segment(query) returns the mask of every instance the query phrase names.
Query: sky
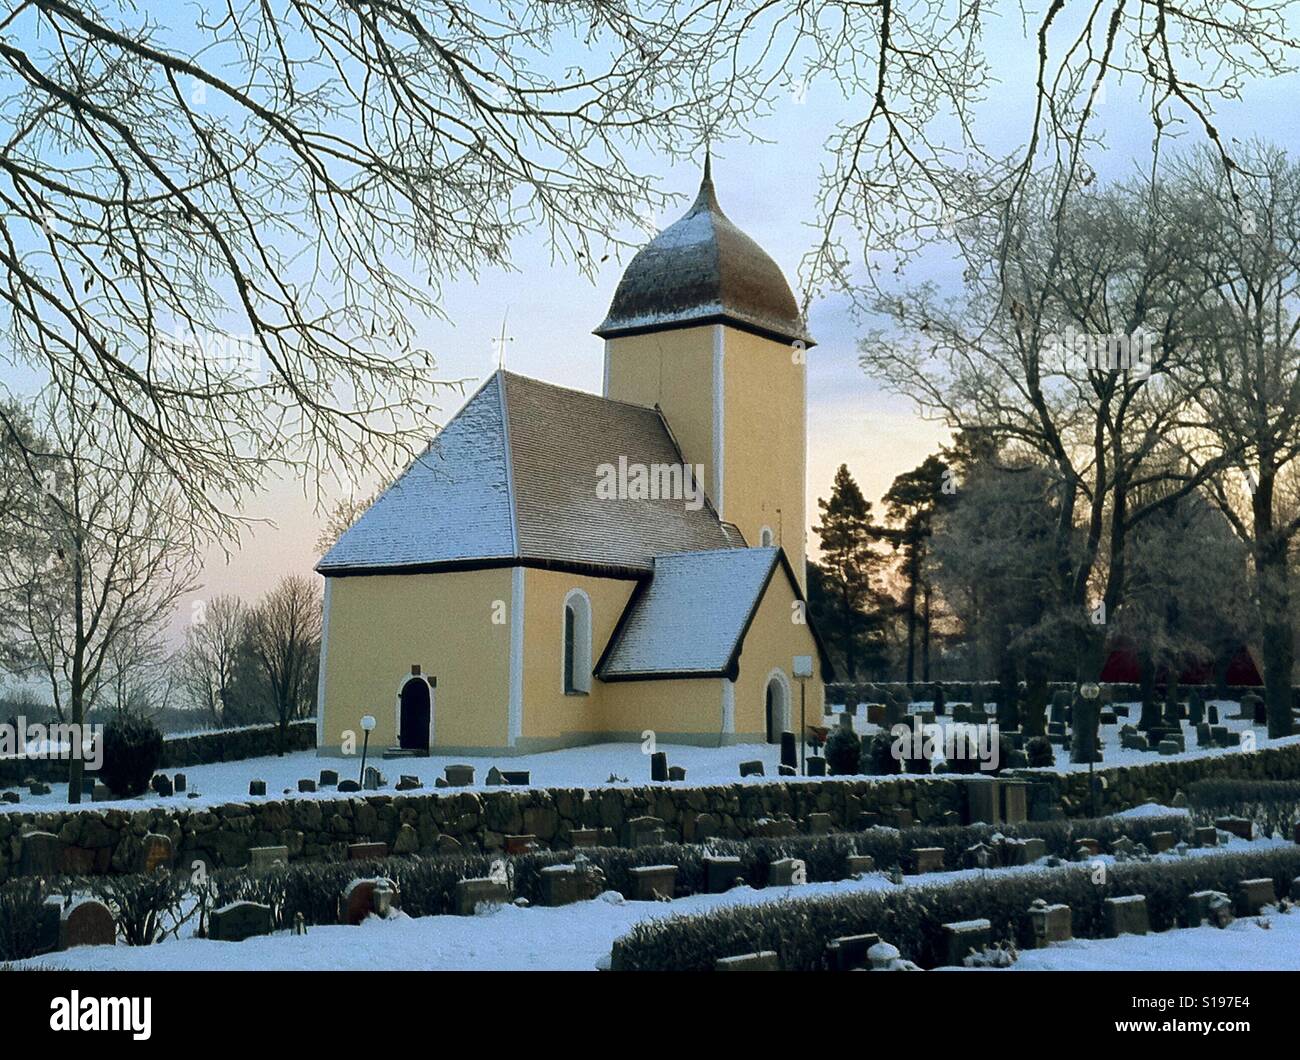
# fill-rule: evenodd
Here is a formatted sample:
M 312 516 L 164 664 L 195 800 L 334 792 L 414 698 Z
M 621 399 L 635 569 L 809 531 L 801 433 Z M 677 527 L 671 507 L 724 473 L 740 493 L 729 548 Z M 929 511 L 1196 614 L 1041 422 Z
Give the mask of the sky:
M 497 366 L 496 338 L 506 328 L 505 361 L 510 370 L 559 384 L 600 392 L 604 346 L 590 331 L 603 319 L 628 257 L 602 262 L 594 279 L 584 278 L 574 265 L 554 262 L 543 236 L 534 232 L 512 245 L 513 269 L 488 269 L 475 278 L 446 283 L 439 301 L 447 320 L 423 323 L 416 344 L 433 351 L 439 380 L 463 380 L 466 396 Z M 809 452 L 807 511 L 810 524 L 816 520 L 817 498 L 827 496 L 836 467 L 846 463 L 869 499 L 877 500 L 898 474 L 916 466 L 948 439 L 942 425 L 920 419 L 908 401 L 885 392 L 858 367 L 859 330 L 841 298 L 813 297 L 808 326 L 818 344 L 808 354 Z M 845 97 L 829 82 L 816 82 L 776 100 L 770 113 L 744 130 L 750 139 L 719 142 L 713 148 L 713 178 L 723 210 L 779 263 L 800 298 L 797 267 L 816 235 L 810 227 L 826 140 L 839 124 L 861 116 L 865 103 Z M 315 510 L 305 483 L 275 480 L 245 504 L 244 515 L 267 522 L 250 531 L 229 555 L 215 547 L 206 555 L 203 582 L 194 599 L 230 592 L 254 601 L 284 575 L 309 573 L 317 558 L 313 549 L 326 513 Z M 990 10 L 983 44 L 1001 77 L 974 115 L 981 137 L 991 149 L 1009 151 L 1024 143 L 1031 115 L 1034 49 L 1026 40 L 1016 5 L 1007 5 L 1005 18 Z M 1127 175 L 1150 158 L 1150 118 L 1129 85 L 1111 85 L 1097 108 L 1104 153 L 1088 160 L 1104 179 Z M 1290 147 L 1294 142 L 1295 79 L 1259 80 L 1247 85 L 1242 102 L 1223 105 L 1217 116 L 1228 135 L 1262 135 Z M 659 189 L 680 195 L 679 204 L 655 218 L 660 229 L 682 214 L 698 189 L 701 162 L 676 164 L 632 152 L 633 166 L 658 175 Z M 949 281 L 958 271 L 941 251 L 923 258 L 906 279 Z M 444 398 L 441 423 L 452 418 L 462 399 Z M 194 601 L 183 601 L 172 633 L 178 635 Z M 360 482 L 355 493 L 368 495 L 374 483 Z M 556 54 L 557 64 L 582 57 Z

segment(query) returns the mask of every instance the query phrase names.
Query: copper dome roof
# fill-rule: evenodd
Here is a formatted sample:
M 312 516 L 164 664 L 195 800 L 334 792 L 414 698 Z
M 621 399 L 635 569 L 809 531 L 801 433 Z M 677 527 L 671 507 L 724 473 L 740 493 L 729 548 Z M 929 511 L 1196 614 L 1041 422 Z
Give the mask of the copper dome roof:
M 725 323 L 778 341 L 812 343 L 788 283 L 775 261 L 726 217 L 719 206 L 711 177 L 711 164 L 706 157 L 703 180 L 695 202 L 682 218 L 659 234 L 633 257 L 617 287 L 608 314 L 594 333 L 604 338 L 713 323 Z

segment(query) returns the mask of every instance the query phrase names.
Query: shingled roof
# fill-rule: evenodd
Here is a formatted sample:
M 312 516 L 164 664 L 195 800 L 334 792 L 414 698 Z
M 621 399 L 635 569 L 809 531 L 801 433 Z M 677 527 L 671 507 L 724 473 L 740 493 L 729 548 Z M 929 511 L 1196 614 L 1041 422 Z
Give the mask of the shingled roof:
M 516 565 L 533 565 L 641 576 L 651 571 L 657 553 L 729 548 L 743 542 L 734 528 L 720 522 L 710 503 L 691 511 L 680 499 L 603 499 L 596 493 L 600 466 L 625 458 L 629 463 L 681 465 L 682 457 L 658 410 L 607 399 L 499 370 L 478 390 L 428 447 L 342 536 L 316 567 L 325 575 Z
M 711 165 L 707 158 L 702 183 L 696 200 L 684 216 L 653 239 L 632 258 L 617 288 L 606 318 L 594 333 L 603 338 L 719 322 L 784 342 L 802 341 L 806 346 L 813 346 L 789 285 L 776 262 L 725 216 L 718 203 L 711 176 Z

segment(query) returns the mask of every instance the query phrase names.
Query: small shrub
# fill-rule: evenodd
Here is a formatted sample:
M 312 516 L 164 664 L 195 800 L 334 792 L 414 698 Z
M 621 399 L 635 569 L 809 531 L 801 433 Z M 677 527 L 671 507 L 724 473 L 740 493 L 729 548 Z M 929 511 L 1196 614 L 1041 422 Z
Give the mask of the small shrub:
M 861 748 L 861 739 L 849 728 L 837 727 L 828 736 L 825 747 L 825 756 L 830 773 L 836 775 L 858 773 Z
M 35 956 L 38 950 L 41 909 L 46 893 L 46 884 L 41 878 L 21 878 L 10 882 L 0 889 L 0 962 L 16 961 Z
M 1028 740 L 1026 748 L 1029 767 L 1034 768 L 1052 767 L 1055 763 L 1055 757 L 1053 745 L 1047 737 L 1037 736 Z
M 146 790 L 161 761 L 163 741 L 161 732 L 148 720 L 133 714 L 125 714 L 106 724 L 103 735 L 104 751 L 100 774 L 104 782 L 116 796 L 129 797 L 141 794 Z

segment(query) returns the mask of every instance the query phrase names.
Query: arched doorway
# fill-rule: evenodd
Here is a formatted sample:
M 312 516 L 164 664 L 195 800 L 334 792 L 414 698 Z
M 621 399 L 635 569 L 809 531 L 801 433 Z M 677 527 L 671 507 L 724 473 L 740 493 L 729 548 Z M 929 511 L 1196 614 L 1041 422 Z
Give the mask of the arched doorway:
M 788 727 L 789 709 L 789 699 L 788 688 L 780 673 L 776 672 L 769 677 L 765 692 L 766 739 L 768 743 L 780 743 L 782 731 Z
M 399 730 L 399 743 L 402 750 L 429 751 L 432 713 L 432 700 L 430 684 L 422 677 L 413 675 L 403 686 L 400 695 Z

